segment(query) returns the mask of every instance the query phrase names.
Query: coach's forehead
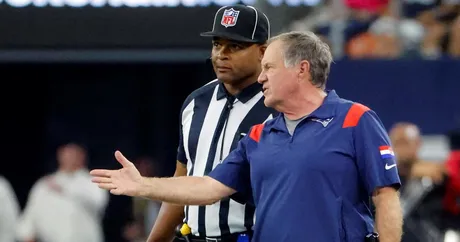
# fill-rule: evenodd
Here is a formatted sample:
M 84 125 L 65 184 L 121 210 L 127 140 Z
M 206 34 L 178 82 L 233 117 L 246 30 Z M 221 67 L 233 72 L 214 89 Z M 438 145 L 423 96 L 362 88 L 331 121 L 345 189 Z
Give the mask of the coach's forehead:
M 279 40 L 275 40 L 268 45 L 263 57 L 262 61 L 262 65 L 263 64 L 267 62 L 276 62 L 282 59 L 282 42 Z

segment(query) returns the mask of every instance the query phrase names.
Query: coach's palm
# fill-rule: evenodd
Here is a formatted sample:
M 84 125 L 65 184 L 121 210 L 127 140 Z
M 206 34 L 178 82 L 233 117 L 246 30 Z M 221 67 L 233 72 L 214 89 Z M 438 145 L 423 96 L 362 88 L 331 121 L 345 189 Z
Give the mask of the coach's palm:
M 108 190 L 115 195 L 140 196 L 140 190 L 142 183 L 142 177 L 132 162 L 125 158 L 121 152 L 117 151 L 115 153 L 115 157 L 122 166 L 122 168 L 118 170 L 112 170 L 96 169 L 91 171 L 90 173 L 93 177 L 92 181 L 97 184 L 100 188 Z

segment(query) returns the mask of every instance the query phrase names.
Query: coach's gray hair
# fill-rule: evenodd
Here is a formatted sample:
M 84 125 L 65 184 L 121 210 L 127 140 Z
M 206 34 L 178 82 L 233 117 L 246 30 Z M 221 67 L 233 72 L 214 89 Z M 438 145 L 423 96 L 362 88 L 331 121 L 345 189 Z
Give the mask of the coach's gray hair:
M 310 64 L 310 72 L 312 85 L 324 89 L 326 85 L 327 79 L 330 71 L 330 67 L 333 60 L 329 46 L 325 43 L 317 36 L 311 32 L 306 32 L 292 31 L 275 36 L 269 40 L 269 44 L 277 40 L 282 41 L 283 48 L 284 62 L 286 67 L 292 67 L 304 60 L 308 61 Z

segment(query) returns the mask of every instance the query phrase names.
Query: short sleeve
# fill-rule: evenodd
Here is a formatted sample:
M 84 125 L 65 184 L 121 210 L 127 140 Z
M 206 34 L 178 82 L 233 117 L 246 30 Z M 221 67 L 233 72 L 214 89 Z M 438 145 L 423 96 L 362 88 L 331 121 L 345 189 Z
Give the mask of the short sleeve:
M 399 189 L 400 185 L 400 181 L 395 158 L 388 135 L 381 121 L 375 112 L 371 110 L 367 110 L 361 117 L 357 125 L 354 129 L 354 142 L 356 155 L 356 159 L 360 174 L 365 184 L 368 194 L 371 195 L 376 188 L 390 186 Z
M 180 124 L 179 133 L 179 143 L 177 151 L 177 161 L 178 161 L 184 164 L 187 164 L 187 160 L 185 151 L 184 147 L 183 138 L 183 133 L 182 124 Z
M 225 185 L 237 191 L 236 193 L 231 196 L 232 199 L 240 203 L 244 203 L 252 201 L 252 192 L 250 178 L 250 172 L 249 163 L 247 159 L 247 143 L 252 141 L 247 135 L 238 142 L 237 148 L 232 151 L 224 160 L 221 164 L 217 165 L 216 168 L 209 173 L 209 176 L 220 182 Z
M 192 99 L 192 95 L 189 95 L 186 99 L 182 105 L 180 112 L 179 119 L 179 139 L 177 151 L 177 158 L 176 156 L 177 161 L 178 161 L 185 165 L 187 164 L 187 158 L 184 146 L 183 127 L 183 120 L 184 110 L 186 109 L 187 105 L 189 105 L 193 98 Z

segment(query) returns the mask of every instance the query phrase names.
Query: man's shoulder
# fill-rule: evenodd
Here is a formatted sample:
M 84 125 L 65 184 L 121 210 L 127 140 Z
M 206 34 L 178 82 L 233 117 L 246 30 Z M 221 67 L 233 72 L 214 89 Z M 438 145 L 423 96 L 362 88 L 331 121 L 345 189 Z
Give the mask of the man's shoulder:
M 189 94 L 184 103 L 184 105 L 186 105 L 192 101 L 194 99 L 200 96 L 210 92 L 213 92 L 215 87 L 219 84 L 219 81 L 216 79 L 213 80 L 200 87 L 196 89 L 191 93 Z
M 275 124 L 276 120 L 280 118 L 281 117 L 280 113 L 274 110 L 273 109 L 272 118 L 267 120 L 262 124 L 260 125 L 263 125 L 265 127 L 270 127 Z
M 280 117 L 280 116 L 283 117 L 278 113 L 274 114 L 275 115 L 271 114 L 270 117 L 271 118 L 266 119 L 264 122 L 252 125 L 249 132 L 249 138 L 254 141 L 258 143 L 262 137 L 264 132 L 268 132 L 268 130 L 270 130 Z
M 343 120 L 342 128 L 356 127 L 361 119 L 369 113 L 374 113 L 371 115 L 376 115 L 374 111 L 371 108 L 366 105 L 359 102 L 354 101 L 341 98 L 338 102 L 337 104 L 336 113 L 337 118 Z
M 267 108 L 268 110 L 273 111 L 269 117 L 268 119 L 261 123 L 253 125 L 251 128 L 253 133 L 255 129 L 259 130 L 261 132 L 263 129 L 270 128 L 273 126 L 280 117 L 281 116 L 279 112 L 275 111 L 272 109 Z
M 341 98 L 337 101 L 337 106 L 336 110 L 338 115 L 346 116 L 347 115 L 351 112 L 355 112 L 364 113 L 370 110 L 372 110 L 367 106 L 359 102 Z

